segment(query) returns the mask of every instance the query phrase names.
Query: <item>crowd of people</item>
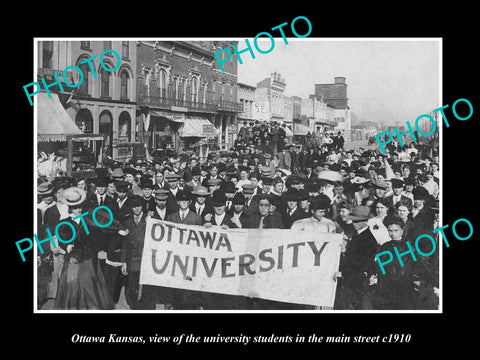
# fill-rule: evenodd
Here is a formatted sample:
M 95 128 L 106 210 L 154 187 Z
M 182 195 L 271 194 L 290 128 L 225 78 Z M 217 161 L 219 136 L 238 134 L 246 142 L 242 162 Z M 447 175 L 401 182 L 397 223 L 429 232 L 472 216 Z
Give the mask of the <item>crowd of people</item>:
M 139 284 L 140 267 L 147 218 L 208 227 L 286 229 L 297 231 L 312 227 L 319 233 L 343 233 L 343 239 L 334 309 L 347 310 L 438 309 L 439 266 L 437 253 L 427 257 L 417 256 L 417 262 L 404 257 L 404 267 L 393 261 L 385 267 L 386 273 L 382 275 L 375 254 L 397 247 L 400 252 L 420 235 L 429 234 L 438 226 L 439 176 L 438 149 L 426 147 L 417 149 L 414 143 L 407 147 L 390 146 L 384 156 L 376 150 L 361 149 L 345 151 L 341 137 L 320 144 L 305 141 L 301 144 L 286 144 L 284 127 L 277 124 L 270 126 L 252 123 L 241 128 L 234 146 L 228 150 L 212 152 L 202 159 L 195 153 L 164 154 L 157 152 L 151 163 L 141 160 L 115 167 L 97 167 L 94 179 L 59 177 L 52 179 L 38 179 L 38 239 L 47 238 L 47 229 L 54 229 L 60 221 L 69 221 L 72 226 L 62 227 L 61 239 L 71 239 L 76 228 L 75 240 L 67 244 L 59 242 L 56 248 L 45 242 L 38 258 L 38 307 L 58 309 L 115 309 L 124 287 L 125 299 L 130 309 L 310 309 L 307 305 L 284 303 L 244 297 L 205 293 Z M 105 228 L 95 228 L 86 233 L 78 215 L 87 212 L 91 213 L 99 205 L 109 206 L 114 216 L 112 224 Z M 87 214 L 84 218 L 88 224 L 92 221 Z

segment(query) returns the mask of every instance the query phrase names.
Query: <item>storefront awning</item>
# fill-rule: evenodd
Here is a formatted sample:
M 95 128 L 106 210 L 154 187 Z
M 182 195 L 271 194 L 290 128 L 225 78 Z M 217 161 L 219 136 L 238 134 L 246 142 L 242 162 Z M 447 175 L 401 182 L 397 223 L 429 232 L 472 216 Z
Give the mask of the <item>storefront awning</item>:
M 208 129 L 212 127 L 212 123 L 206 118 L 201 116 L 187 116 L 184 123 L 183 127 L 179 131 L 180 137 L 205 137 L 208 135 L 204 131 L 204 125 L 208 125 Z
M 310 128 L 306 126 L 301 124 L 295 123 L 294 125 L 294 129 L 293 134 L 296 135 L 306 135 L 310 130 Z
M 182 123 L 186 120 L 183 114 L 166 112 L 165 111 L 151 110 L 150 110 L 149 111 L 150 116 L 167 118 L 168 120 L 180 123 Z
M 284 129 L 285 129 L 286 135 L 288 137 L 293 136 L 293 133 L 287 125 Z
M 66 137 L 69 135 L 80 135 L 84 133 L 76 126 L 74 121 L 67 113 L 61 103 L 57 94 L 51 94 L 50 98 L 46 93 L 42 92 L 37 95 L 38 110 L 37 115 L 37 140 L 45 142 L 48 141 L 66 141 Z

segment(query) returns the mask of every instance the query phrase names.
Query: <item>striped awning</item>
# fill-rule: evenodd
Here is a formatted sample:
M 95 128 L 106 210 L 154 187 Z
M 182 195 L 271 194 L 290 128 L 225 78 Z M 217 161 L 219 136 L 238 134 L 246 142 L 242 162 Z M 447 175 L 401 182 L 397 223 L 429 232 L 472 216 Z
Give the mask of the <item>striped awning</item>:
M 204 134 L 204 125 L 212 126 L 212 124 L 207 118 L 200 116 L 186 116 L 186 118 L 182 128 L 179 129 L 180 137 L 206 137 L 206 134 Z
M 50 141 L 54 142 L 61 141 L 66 141 L 67 135 L 80 135 L 84 133 L 76 126 L 74 121 L 67 113 L 60 102 L 57 94 L 51 94 L 50 98 L 45 92 L 41 92 L 35 96 L 37 96 L 37 140 L 40 142 L 45 142 Z

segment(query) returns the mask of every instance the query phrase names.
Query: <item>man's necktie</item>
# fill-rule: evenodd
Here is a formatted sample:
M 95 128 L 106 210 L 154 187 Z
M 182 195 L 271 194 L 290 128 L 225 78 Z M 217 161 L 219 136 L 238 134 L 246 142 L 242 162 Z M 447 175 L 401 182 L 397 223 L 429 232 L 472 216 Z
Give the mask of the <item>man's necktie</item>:
M 182 223 L 185 217 L 184 212 L 181 212 L 180 215 Z
M 263 229 L 264 227 L 264 221 L 265 217 L 263 215 L 260 220 L 259 229 Z
M 201 211 L 201 207 L 198 207 L 197 210 L 197 214 L 200 215 Z

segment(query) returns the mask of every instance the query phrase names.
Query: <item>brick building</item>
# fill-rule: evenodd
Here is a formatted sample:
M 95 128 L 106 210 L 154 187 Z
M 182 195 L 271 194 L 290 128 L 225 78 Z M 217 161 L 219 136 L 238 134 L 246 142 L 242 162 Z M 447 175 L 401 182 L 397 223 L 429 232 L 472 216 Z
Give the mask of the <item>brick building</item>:
M 241 104 L 237 103 L 237 71 L 235 58 L 223 64 L 226 72 L 221 72 L 213 54 L 217 50 L 226 46 L 228 42 L 184 41 L 138 41 L 137 46 L 137 117 L 139 125 L 138 139 L 146 144 L 149 149 L 165 148 L 170 145 L 176 149 L 187 148 L 203 139 L 210 138 L 222 148 L 227 147 L 232 138 L 228 136 L 228 125 L 236 125 L 236 116 L 241 110 Z
M 105 134 L 105 152 L 114 159 L 125 160 L 131 157 L 131 152 L 123 152 L 117 145 L 121 143 L 133 141 L 135 134 L 135 103 L 136 99 L 135 84 L 136 52 L 135 42 L 129 41 L 39 41 L 37 50 L 38 62 L 38 79 L 45 77 L 47 83 L 54 83 L 54 73 L 60 78 L 64 92 L 60 92 L 58 86 L 52 87 L 52 91 L 56 92 L 68 114 L 84 133 Z M 71 65 L 77 66 L 82 70 L 83 78 L 80 86 L 72 88 L 65 84 L 62 75 L 64 70 Z M 80 81 L 80 75 L 78 71 L 69 70 L 66 76 L 69 83 L 77 85 Z M 115 54 L 111 52 L 106 52 L 102 58 L 104 66 L 115 71 L 107 71 L 100 65 L 101 55 L 106 50 L 114 50 L 120 57 L 120 65 Z M 94 57 L 89 63 L 81 61 Z

